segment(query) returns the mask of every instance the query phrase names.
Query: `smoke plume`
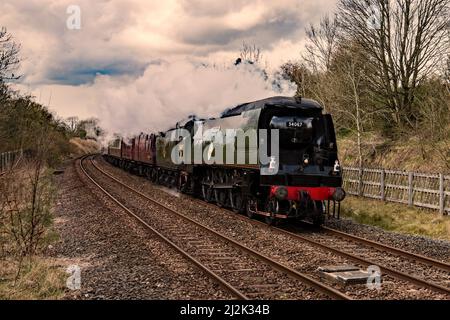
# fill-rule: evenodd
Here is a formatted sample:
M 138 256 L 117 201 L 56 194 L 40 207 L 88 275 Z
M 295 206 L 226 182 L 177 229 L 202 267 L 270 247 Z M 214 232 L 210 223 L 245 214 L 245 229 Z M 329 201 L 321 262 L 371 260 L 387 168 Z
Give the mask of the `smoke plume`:
M 175 62 L 162 62 L 157 65 L 151 64 L 140 77 L 134 78 L 119 78 L 98 75 L 91 88 L 96 100 L 94 108 L 102 126 L 109 134 L 118 133 L 127 136 L 141 132 L 155 132 L 165 130 L 174 126 L 176 122 L 183 119 L 192 114 L 202 117 L 216 117 L 225 109 L 242 103 L 265 98 L 276 95 L 283 95 L 292 96 L 296 89 L 294 84 L 281 78 L 280 74 L 270 75 L 255 64 L 244 62 L 237 65 L 223 66 L 209 65 L 187 61 L 177 61 Z

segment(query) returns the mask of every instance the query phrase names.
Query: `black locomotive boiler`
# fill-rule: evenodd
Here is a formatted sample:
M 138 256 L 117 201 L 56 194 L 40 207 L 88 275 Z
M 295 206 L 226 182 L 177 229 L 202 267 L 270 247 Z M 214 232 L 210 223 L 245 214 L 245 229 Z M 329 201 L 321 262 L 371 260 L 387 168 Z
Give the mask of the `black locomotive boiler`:
M 147 177 L 153 182 L 176 188 L 185 193 L 191 194 L 222 207 L 228 207 L 237 212 L 247 214 L 250 218 L 260 214 L 270 224 L 280 219 L 295 219 L 308 220 L 319 226 L 325 218 L 325 208 L 330 209 L 330 202 L 339 203 L 344 199 L 345 193 L 342 187 L 342 175 L 338 159 L 335 132 L 331 115 L 323 113 L 323 108 L 315 101 L 307 99 L 297 99 L 289 97 L 273 97 L 266 99 L 242 104 L 223 112 L 219 118 L 199 119 L 194 116 L 179 122 L 171 129 L 165 132 L 142 134 L 128 141 L 118 140 L 111 143 L 105 155 L 108 161 L 125 169 Z M 254 146 L 250 143 L 250 137 L 243 143 L 239 143 L 236 138 L 225 137 L 219 141 L 197 139 L 199 127 L 204 132 L 239 130 L 243 132 L 256 132 L 256 138 L 259 143 Z M 274 141 L 272 136 L 275 130 L 278 136 L 276 158 L 268 156 L 269 161 L 263 161 L 259 148 L 261 140 Z M 201 152 L 206 158 L 221 155 L 223 161 L 210 161 L 202 158 L 200 162 L 194 160 L 195 148 L 200 148 Z M 173 155 L 174 149 L 183 155 L 185 160 L 188 154 L 188 161 L 174 161 Z M 272 144 L 268 143 L 267 154 L 272 155 Z M 264 129 L 267 135 L 262 138 L 261 133 Z M 237 161 L 241 153 L 243 161 Z M 230 150 L 235 152 L 230 158 Z M 274 173 L 269 171 L 276 167 Z

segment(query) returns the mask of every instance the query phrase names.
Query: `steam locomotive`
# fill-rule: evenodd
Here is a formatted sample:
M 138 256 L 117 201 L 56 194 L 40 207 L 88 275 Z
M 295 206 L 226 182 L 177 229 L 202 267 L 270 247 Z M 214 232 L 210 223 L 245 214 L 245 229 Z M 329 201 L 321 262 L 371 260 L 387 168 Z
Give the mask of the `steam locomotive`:
M 177 189 L 181 192 L 193 195 L 220 206 L 229 208 L 238 213 L 246 214 L 250 217 L 262 216 L 269 225 L 281 219 L 294 219 L 307 220 L 317 225 L 322 224 L 327 210 L 334 204 L 333 209 L 345 198 L 345 192 L 342 188 L 342 176 L 338 159 L 335 132 L 331 115 L 323 113 L 323 108 L 315 101 L 301 98 L 281 97 L 272 97 L 267 99 L 242 104 L 226 110 L 218 118 L 202 119 L 192 116 L 178 123 L 168 131 L 156 133 L 142 133 L 128 141 L 117 139 L 110 144 L 104 156 L 108 162 L 123 169 L 146 177 L 153 182 Z M 235 134 L 221 136 L 217 139 L 218 131 Z M 252 132 L 257 143 L 251 143 L 252 136 L 247 132 Z M 238 137 L 238 131 L 244 136 L 243 140 Z M 195 159 L 199 153 L 201 159 Z M 261 152 L 263 147 L 267 154 Z M 204 138 L 209 135 L 215 138 Z

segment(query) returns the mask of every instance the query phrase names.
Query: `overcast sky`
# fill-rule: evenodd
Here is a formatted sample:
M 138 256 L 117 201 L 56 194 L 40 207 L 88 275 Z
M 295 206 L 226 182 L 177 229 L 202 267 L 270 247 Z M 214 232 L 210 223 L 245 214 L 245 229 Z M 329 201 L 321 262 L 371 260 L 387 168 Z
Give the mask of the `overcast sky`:
M 252 0 L 116 0 L 0 0 L 0 26 L 5 26 L 22 46 L 21 89 L 33 93 L 41 103 L 48 104 L 51 95 L 50 108 L 62 116 L 78 115 L 82 117 L 93 115 L 100 116 L 92 103 L 98 99 L 95 87 L 99 81 L 125 81 L 129 91 L 137 79 L 142 78 L 145 73 L 165 63 L 185 61 L 223 65 L 231 65 L 236 58 L 243 41 L 260 46 L 263 52 L 263 59 L 272 70 L 284 62 L 298 58 L 304 42 L 304 29 L 311 22 L 316 22 L 324 14 L 332 12 L 336 0 L 280 0 L 274 1 Z M 81 10 L 81 30 L 69 30 L 66 23 L 69 16 L 66 11 L 69 5 L 78 5 Z M 187 68 L 186 72 L 193 72 Z

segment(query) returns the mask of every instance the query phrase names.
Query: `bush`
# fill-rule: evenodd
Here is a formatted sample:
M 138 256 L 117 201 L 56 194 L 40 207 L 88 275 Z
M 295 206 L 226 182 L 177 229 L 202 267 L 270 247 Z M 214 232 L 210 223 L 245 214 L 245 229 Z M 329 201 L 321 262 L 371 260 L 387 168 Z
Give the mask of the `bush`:
M 55 192 L 51 180 L 51 173 L 49 169 L 43 165 L 43 160 L 31 160 L 22 169 L 9 172 L 0 179 L 0 186 L 2 190 L 0 197 L 0 238 L 3 255 L 11 255 L 18 258 L 20 264 L 25 257 L 31 257 L 40 252 L 45 245 L 45 239 L 48 234 L 49 227 L 52 222 L 52 216 L 51 209 Z

